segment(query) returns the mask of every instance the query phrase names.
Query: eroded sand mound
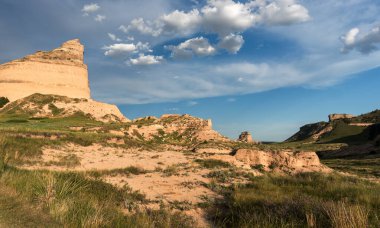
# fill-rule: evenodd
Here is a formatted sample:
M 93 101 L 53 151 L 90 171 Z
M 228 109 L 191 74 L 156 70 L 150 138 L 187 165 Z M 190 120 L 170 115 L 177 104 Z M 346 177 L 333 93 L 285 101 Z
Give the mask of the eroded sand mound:
M 117 106 L 99 102 L 90 99 L 78 98 L 71 98 L 63 96 L 51 95 L 34 94 L 32 95 L 15 101 L 8 104 L 2 109 L 0 110 L 0 114 L 14 114 L 27 115 L 31 117 L 40 118 L 46 117 L 51 118 L 57 118 L 68 117 L 79 114 L 84 115 L 95 120 L 105 122 L 127 122 L 129 121 L 120 111 Z
M 134 120 L 126 133 L 131 137 L 138 139 L 151 140 L 155 138 L 171 138 L 180 141 L 190 140 L 205 141 L 218 141 L 223 142 L 231 140 L 216 131 L 212 129 L 212 121 L 199 118 L 188 115 L 166 114 L 159 118 L 153 117 L 149 117 L 141 118 Z
M 315 152 L 299 152 L 287 151 L 287 150 L 275 152 L 271 151 L 265 151 L 254 149 L 239 149 L 234 156 L 236 160 L 241 161 L 248 164 L 252 167 L 256 167 L 262 169 L 266 171 L 277 171 L 293 173 L 306 172 L 326 172 L 330 170 L 330 169 L 320 163 L 320 160 Z

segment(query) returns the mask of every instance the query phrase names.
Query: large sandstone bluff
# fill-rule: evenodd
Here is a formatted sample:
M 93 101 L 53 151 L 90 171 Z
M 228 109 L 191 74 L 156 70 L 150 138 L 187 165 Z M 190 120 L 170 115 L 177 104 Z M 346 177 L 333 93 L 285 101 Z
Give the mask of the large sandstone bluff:
M 90 91 L 88 78 L 87 67 L 83 62 L 84 47 L 77 39 L 64 42 L 61 47 L 50 51 L 39 51 L 34 54 L 0 65 L 0 95 L 6 97 L 11 101 L 26 97 L 35 93 L 60 95 L 75 98 L 90 98 Z
M 78 38 L 64 43 L 60 47 L 50 51 L 39 51 L 34 54 L 0 65 L 0 97 L 6 97 L 12 102 L 5 109 L 6 112 L 15 111 L 10 109 L 17 107 L 18 111 L 33 113 L 33 117 L 63 117 L 80 112 L 91 116 L 96 120 L 104 122 L 111 122 L 116 121 L 125 122 L 130 120 L 126 119 L 116 106 L 95 101 L 91 99 L 89 84 L 87 66 L 83 63 L 84 47 L 80 42 Z M 61 110 L 60 115 L 53 115 L 52 109 L 56 111 Z M 48 103 L 41 101 L 50 101 Z M 54 98 L 49 100 L 48 97 Z

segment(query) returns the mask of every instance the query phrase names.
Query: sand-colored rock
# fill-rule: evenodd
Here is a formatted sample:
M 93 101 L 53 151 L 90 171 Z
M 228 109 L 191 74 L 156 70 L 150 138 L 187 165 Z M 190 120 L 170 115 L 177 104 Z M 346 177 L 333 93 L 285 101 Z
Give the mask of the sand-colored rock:
M 163 128 L 165 127 L 159 124 L 153 124 L 151 125 L 142 126 L 136 125 L 131 125 L 128 130 L 127 133 L 130 137 L 136 138 L 143 137 L 145 141 L 146 140 L 150 140 L 154 138 L 153 137 L 159 134 L 159 130 L 165 129 Z
M 329 117 L 329 120 L 330 122 L 335 120 L 344 119 L 349 119 L 355 117 L 354 115 L 348 114 L 331 114 L 327 117 Z
M 14 101 L 18 99 L 23 98 L 35 93 L 61 95 L 76 98 L 90 98 L 90 91 L 88 77 L 87 67 L 83 62 L 84 47 L 77 38 L 63 43 L 61 47 L 47 52 L 39 51 L 34 54 L 0 65 L 0 96 L 7 97 L 10 101 Z
M 250 132 L 246 131 L 242 132 L 239 136 L 238 141 L 248 143 L 254 143 L 254 141 Z
M 212 129 L 212 122 L 209 118 L 207 120 L 191 116 L 187 114 L 183 115 L 171 114 L 169 115 L 164 115 L 158 120 L 164 127 L 164 131 L 167 133 L 179 132 L 177 133 L 182 134 L 186 131 L 188 133 L 187 137 L 194 138 L 200 141 L 231 141 L 216 131 Z
M 232 149 L 230 148 L 216 148 L 210 147 L 208 148 L 196 148 L 195 147 L 194 152 L 198 153 L 215 154 L 227 154 L 227 155 L 231 153 L 232 151 Z
M 319 139 L 324 135 L 332 131 L 333 130 L 333 126 L 331 125 L 327 125 L 326 127 L 317 132 L 311 136 L 312 139 L 317 140 Z
M 175 114 L 164 114 L 160 118 L 152 117 L 148 117 L 140 118 L 133 120 L 132 124 L 127 131 L 128 135 L 134 138 L 147 140 L 151 140 L 156 136 L 160 137 L 164 137 L 170 135 L 176 135 L 185 139 L 195 139 L 199 141 L 230 141 L 229 139 L 223 136 L 216 131 L 212 129 L 212 121 L 209 119 L 207 120 L 191 116 L 187 114 L 183 115 Z
M 283 150 L 278 152 L 267 151 L 263 151 L 258 149 L 240 149 L 236 151 L 235 157 L 237 161 L 241 161 L 247 163 L 252 167 L 256 167 L 261 166 L 265 171 L 275 170 L 287 172 L 291 173 L 306 172 L 326 172 L 330 170 L 330 169 L 320 163 L 320 160 L 315 152 L 296 152 Z

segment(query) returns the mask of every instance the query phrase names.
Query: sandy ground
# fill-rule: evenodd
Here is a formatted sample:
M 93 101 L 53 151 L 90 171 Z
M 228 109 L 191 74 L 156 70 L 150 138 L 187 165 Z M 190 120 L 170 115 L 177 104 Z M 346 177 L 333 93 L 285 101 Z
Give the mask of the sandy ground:
M 115 186 L 121 188 L 126 185 L 134 190 L 143 193 L 150 202 L 146 207 L 155 209 L 159 208 L 160 204 L 171 205 L 173 210 L 180 210 L 189 215 L 194 217 L 200 227 L 204 227 L 208 226 L 204 210 L 198 207 L 198 203 L 212 201 L 222 197 L 205 186 L 212 181 L 205 176 L 211 171 L 207 169 L 201 168 L 198 163 L 193 161 L 197 158 L 205 158 L 210 156 L 205 154 L 193 153 L 186 153 L 178 151 L 150 151 L 140 150 L 136 148 L 132 149 L 126 149 L 114 147 L 104 147 L 98 144 L 86 147 L 70 144 L 60 148 L 45 148 L 40 159 L 34 161 L 33 165 L 24 165 L 23 168 L 33 170 L 40 169 L 56 171 L 99 171 L 120 169 L 135 166 L 148 172 L 140 175 L 122 174 L 105 175 L 101 177 L 102 180 Z M 61 164 L 62 159 L 68 156 L 73 156 L 81 163 L 77 165 L 68 167 Z M 168 168 L 173 171 L 167 172 Z
M 131 167 L 136 167 L 144 171 L 136 175 L 126 172 L 115 172 L 101 173 L 100 179 L 119 188 L 127 187 L 144 194 L 149 203 L 140 206 L 152 209 L 157 209 L 163 204 L 174 210 L 179 210 L 194 217 L 200 227 L 209 226 L 204 211 L 198 204 L 212 202 L 221 197 L 207 186 L 214 180 L 206 176 L 211 172 L 229 168 L 204 168 L 195 159 L 212 159 L 224 161 L 232 165 L 234 170 L 255 175 L 262 175 L 256 170 L 251 168 L 251 164 L 256 164 L 256 160 L 269 164 L 274 158 L 281 162 L 279 154 L 268 152 L 254 152 L 245 149 L 241 156 L 232 156 L 225 150 L 218 151 L 210 149 L 195 152 L 181 151 L 174 148 L 162 151 L 149 151 L 137 148 L 126 149 L 119 147 L 104 146 L 97 144 L 86 147 L 75 145 L 71 143 L 59 148 L 45 148 L 41 157 L 22 168 L 34 170 L 39 169 L 58 171 L 109 171 Z M 290 159 L 288 154 L 282 154 L 285 158 L 283 164 L 296 167 L 300 170 L 310 171 L 314 162 L 317 166 L 319 162 L 316 156 L 299 153 Z M 232 180 L 225 185 L 247 182 L 243 175 L 231 176 Z M 307 165 L 306 169 L 302 165 Z M 237 155 L 241 154 L 238 150 Z
M 182 152 L 168 151 L 163 152 L 153 151 L 147 151 L 136 149 L 125 149 L 114 147 L 104 147 L 98 144 L 92 146 L 84 147 L 72 144 L 69 144 L 59 149 L 49 148 L 44 149 L 42 157 L 35 165 L 25 167 L 29 169 L 43 169 L 59 171 L 79 171 L 102 170 L 107 170 L 120 169 L 132 166 L 138 167 L 149 171 L 154 170 L 157 168 L 164 168 L 171 165 L 188 162 L 189 160 Z M 73 155 L 79 159 L 80 165 L 73 167 L 66 167 L 58 165 L 54 165 L 54 162 L 59 162 L 64 156 Z

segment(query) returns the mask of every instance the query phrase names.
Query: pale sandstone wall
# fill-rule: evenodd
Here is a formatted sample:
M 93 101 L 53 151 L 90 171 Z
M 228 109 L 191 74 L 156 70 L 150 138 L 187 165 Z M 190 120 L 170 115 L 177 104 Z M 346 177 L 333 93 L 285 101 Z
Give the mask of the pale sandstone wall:
M 83 55 L 84 47 L 80 44 L 79 40 L 72 40 L 62 44 L 62 46 L 49 52 L 45 52 L 39 51 L 32 55 L 27 56 L 21 59 L 0 65 L 0 96 L 6 97 L 11 101 L 26 97 L 35 93 L 60 95 L 75 98 L 90 98 L 90 91 L 88 78 L 87 67 L 83 62 Z
M 331 114 L 327 117 L 329 117 L 329 120 L 330 122 L 335 120 L 344 119 L 349 119 L 355 117 L 354 115 L 348 114 Z

